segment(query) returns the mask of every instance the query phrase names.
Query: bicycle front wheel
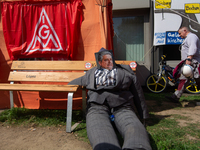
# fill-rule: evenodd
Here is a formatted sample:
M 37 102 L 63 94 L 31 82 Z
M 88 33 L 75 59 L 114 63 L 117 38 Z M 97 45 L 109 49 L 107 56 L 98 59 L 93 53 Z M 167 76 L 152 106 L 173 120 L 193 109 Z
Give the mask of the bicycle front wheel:
M 158 81 L 158 76 L 154 74 L 152 75 L 150 75 L 147 79 L 146 81 L 146 85 L 149 90 L 154 93 L 159 93 L 165 90 L 167 86 L 167 81 L 166 77 L 162 76 L 161 77 Z
M 198 87 L 196 83 L 194 81 L 190 81 L 190 83 L 186 88 L 186 92 L 193 94 L 197 94 L 200 93 L 200 87 Z

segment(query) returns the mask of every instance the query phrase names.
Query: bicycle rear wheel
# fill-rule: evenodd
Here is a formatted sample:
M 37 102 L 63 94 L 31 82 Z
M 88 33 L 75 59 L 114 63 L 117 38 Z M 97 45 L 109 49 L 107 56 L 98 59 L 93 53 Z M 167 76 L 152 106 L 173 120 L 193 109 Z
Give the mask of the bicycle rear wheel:
M 193 94 L 197 94 L 200 93 L 200 87 L 198 87 L 195 81 L 190 81 L 190 83 L 186 88 L 186 92 Z
M 154 74 L 152 75 L 150 75 L 147 79 L 146 81 L 146 85 L 149 90 L 154 93 L 159 93 L 165 90 L 167 86 L 167 81 L 166 77 L 162 76 L 161 77 L 159 80 L 160 81 L 156 81 L 158 80 L 158 76 Z

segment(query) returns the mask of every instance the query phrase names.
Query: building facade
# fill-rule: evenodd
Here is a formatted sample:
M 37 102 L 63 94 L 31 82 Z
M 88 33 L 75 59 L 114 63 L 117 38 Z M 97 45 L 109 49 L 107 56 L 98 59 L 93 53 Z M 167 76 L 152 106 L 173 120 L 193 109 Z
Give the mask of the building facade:
M 200 4 L 199 0 L 134 0 L 113 0 L 113 16 L 114 36 L 113 40 L 114 44 L 114 50 L 116 59 L 129 60 L 135 60 L 137 63 L 137 71 L 136 73 L 142 85 L 145 85 L 146 78 L 152 73 L 157 73 L 158 68 L 158 64 L 161 59 L 161 55 L 166 55 L 167 64 L 174 67 L 179 63 L 181 58 L 180 54 L 179 47 L 183 40 L 178 36 L 178 30 L 181 26 L 185 26 L 189 28 L 191 32 L 195 33 L 196 35 L 200 37 Z

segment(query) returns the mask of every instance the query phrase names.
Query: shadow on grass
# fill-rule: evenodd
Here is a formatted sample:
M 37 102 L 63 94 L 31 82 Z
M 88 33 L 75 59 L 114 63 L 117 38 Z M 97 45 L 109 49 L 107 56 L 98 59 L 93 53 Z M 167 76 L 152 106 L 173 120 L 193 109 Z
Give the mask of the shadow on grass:
M 165 96 L 169 96 L 173 94 L 173 92 L 166 92 L 158 93 L 146 92 L 144 93 L 145 97 L 149 112 L 158 112 L 162 111 L 176 108 L 189 107 L 195 107 L 197 102 L 200 102 L 199 94 L 189 94 L 185 93 L 181 96 L 180 101 L 180 103 L 176 103 L 172 102 L 166 98 L 165 97 Z
M 150 145 L 151 145 L 152 150 L 158 150 L 158 148 L 155 141 L 151 135 L 149 134 Z
M 182 107 L 181 103 L 174 103 L 169 100 L 165 98 L 165 96 L 169 96 L 171 94 L 167 93 L 159 93 L 157 94 L 153 93 L 148 92 L 144 93 L 146 101 L 146 102 L 149 112 L 158 112 L 171 109 L 179 107 Z
M 159 124 L 159 122 L 163 119 L 168 118 L 166 117 L 170 117 L 170 115 L 163 115 L 165 116 L 161 115 L 163 116 L 159 115 L 150 114 L 148 119 L 146 119 L 146 126 L 155 126 L 153 125 Z

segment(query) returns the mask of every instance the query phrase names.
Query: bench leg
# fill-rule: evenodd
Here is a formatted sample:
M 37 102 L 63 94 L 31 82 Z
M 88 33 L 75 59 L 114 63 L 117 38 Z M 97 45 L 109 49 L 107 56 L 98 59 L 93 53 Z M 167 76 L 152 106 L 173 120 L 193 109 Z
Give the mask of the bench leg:
M 9 91 L 10 95 L 10 108 L 11 110 L 14 106 L 14 100 L 13 91 Z M 13 80 L 12 82 L 11 80 L 10 84 L 14 84 Z M 15 71 L 14 70 L 14 72 L 15 72 Z
M 10 95 L 10 109 L 14 107 L 14 102 L 13 95 L 13 91 L 9 91 Z
M 67 107 L 67 111 L 66 126 L 66 132 L 71 132 L 71 128 L 72 118 L 72 111 L 73 97 L 73 93 L 68 93 L 68 98 Z

